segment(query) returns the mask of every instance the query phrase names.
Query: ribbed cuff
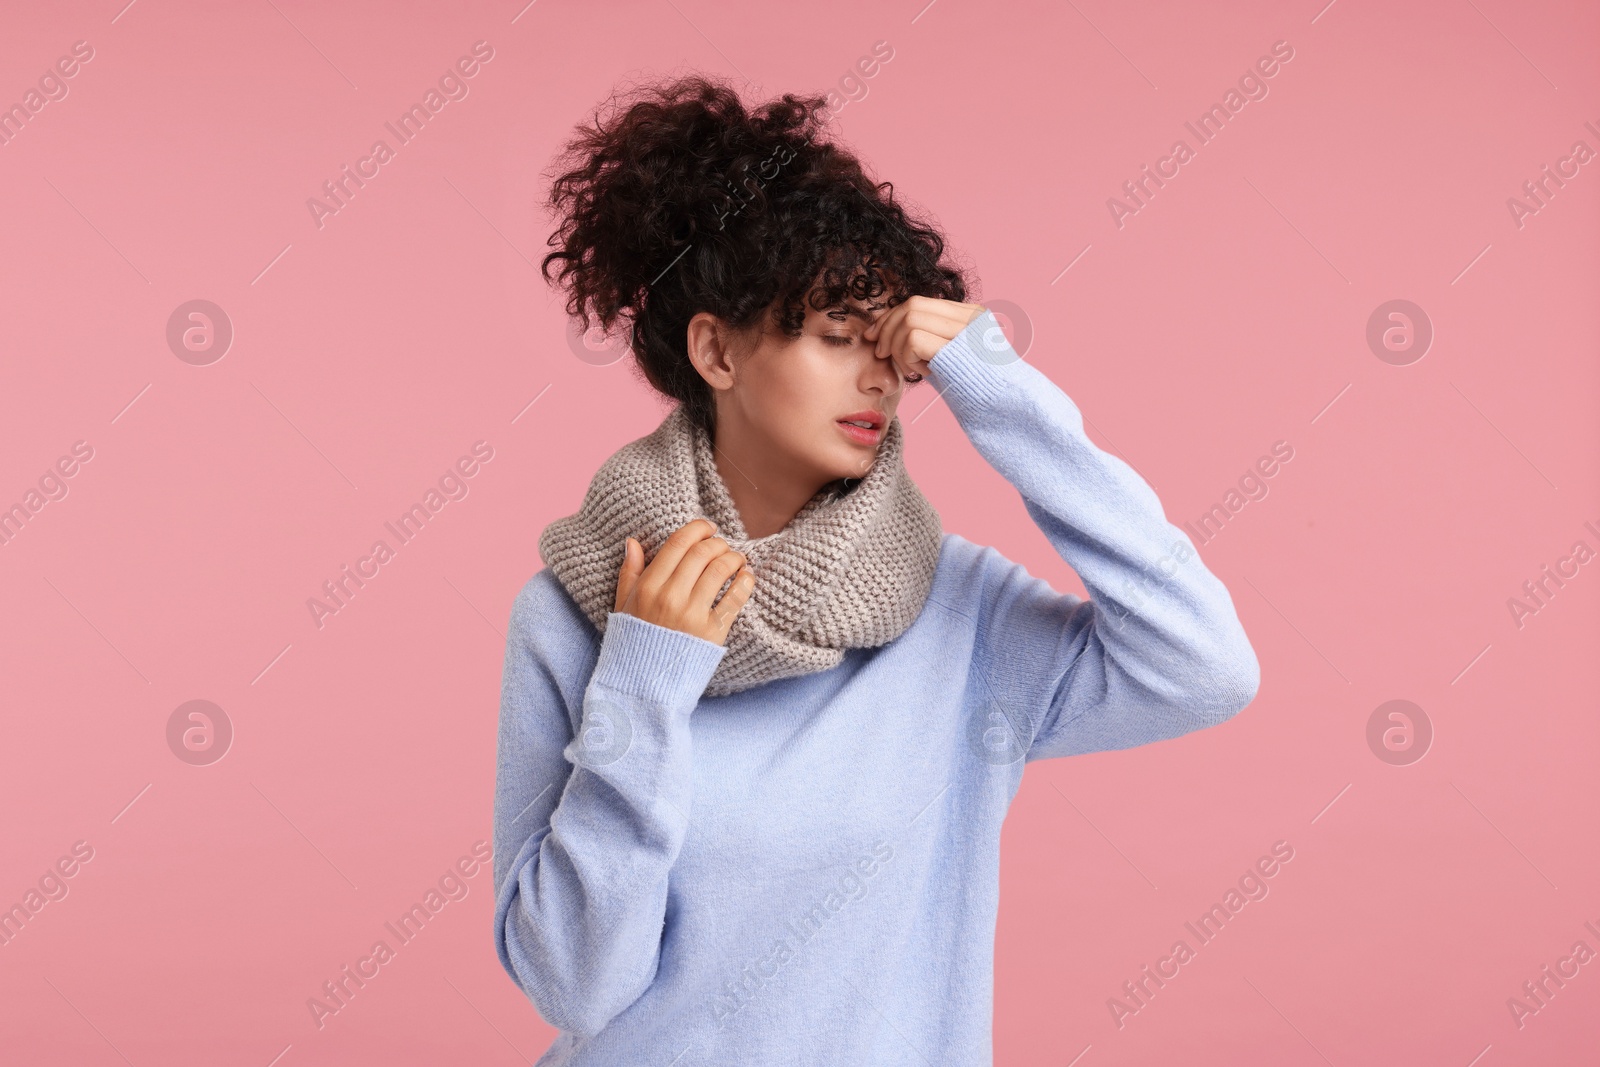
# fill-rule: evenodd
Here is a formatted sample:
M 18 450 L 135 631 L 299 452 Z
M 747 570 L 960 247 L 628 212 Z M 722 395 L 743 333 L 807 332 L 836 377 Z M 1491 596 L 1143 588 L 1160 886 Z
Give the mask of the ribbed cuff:
M 963 406 L 978 407 L 988 405 L 1013 379 L 1013 372 L 1023 362 L 1009 342 L 992 311 L 986 310 L 943 345 L 928 364 L 932 378 L 942 397 L 958 413 Z
M 693 635 L 651 623 L 627 613 L 610 612 L 591 682 L 621 693 L 627 693 L 671 707 L 695 705 L 726 652 L 726 647 Z

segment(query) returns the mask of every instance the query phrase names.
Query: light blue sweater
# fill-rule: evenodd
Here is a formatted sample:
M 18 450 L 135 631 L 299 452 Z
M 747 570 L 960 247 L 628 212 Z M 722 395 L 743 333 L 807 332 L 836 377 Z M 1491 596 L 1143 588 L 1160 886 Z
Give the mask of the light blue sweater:
M 1078 408 L 1045 374 L 1017 357 L 987 310 L 930 360 L 930 379 L 981 456 L 1021 494 L 1028 512 L 1091 596 L 1063 595 L 995 550 L 946 532 L 929 598 L 912 627 L 883 648 L 850 650 L 837 667 L 716 698 L 702 696 L 724 646 L 614 612 L 602 639 L 546 568 L 532 577 L 514 601 L 504 666 L 494 819 L 495 941 L 501 963 L 547 1021 L 563 1031 L 538 1065 L 991 1065 L 994 953 L 1001 825 L 1029 761 L 1148 744 L 1224 722 L 1254 699 L 1260 668 L 1227 592 L 1137 473 L 1086 438 Z

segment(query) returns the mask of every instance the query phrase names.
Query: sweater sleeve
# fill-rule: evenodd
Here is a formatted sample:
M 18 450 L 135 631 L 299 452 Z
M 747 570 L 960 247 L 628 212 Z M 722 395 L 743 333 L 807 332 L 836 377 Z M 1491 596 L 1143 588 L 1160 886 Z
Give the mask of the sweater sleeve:
M 1259 665 L 1225 586 L 1205 568 L 1188 536 L 1167 520 L 1155 491 L 1131 468 L 1087 439 L 1080 410 L 1045 374 L 1016 355 L 991 311 L 985 311 L 942 347 L 929 363 L 930 377 L 978 452 L 1019 491 L 1028 513 L 1064 561 L 1077 572 L 1091 599 L 1061 593 L 987 546 L 979 551 L 966 611 L 977 613 L 974 665 L 981 683 L 986 744 L 1000 763 L 1127 748 L 1184 734 L 1226 720 L 1250 703 L 1259 687 Z
M 568 1033 L 591 1036 L 642 995 L 657 975 L 669 875 L 687 832 L 692 790 L 690 716 L 726 649 L 718 644 L 621 613 L 611 613 L 596 657 L 592 630 L 551 580 L 535 577 L 513 607 L 502 679 L 494 818 L 496 895 L 494 937 L 500 962 L 547 1022 Z

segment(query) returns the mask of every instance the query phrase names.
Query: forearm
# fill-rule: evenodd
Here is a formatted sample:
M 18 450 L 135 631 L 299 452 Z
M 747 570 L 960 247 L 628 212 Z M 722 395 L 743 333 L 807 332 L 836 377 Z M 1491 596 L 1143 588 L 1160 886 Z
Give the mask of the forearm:
M 1078 681 L 1082 700 L 1116 698 L 1148 708 L 1179 709 L 1200 716 L 1230 713 L 1248 703 L 1259 681 L 1259 667 L 1225 586 L 1203 564 L 1186 534 L 1167 520 L 1155 492 L 1127 463 L 1095 446 L 1086 435 L 1078 406 L 1039 369 L 1016 357 L 991 313 L 986 312 L 940 349 L 930 365 L 933 380 L 976 449 L 1021 494 L 1027 511 L 1063 560 L 1073 568 L 1090 594 L 1089 608 L 1079 610 L 1076 598 L 1054 600 L 1038 589 L 1015 594 L 1034 617 L 1051 619 L 1064 631 L 1057 654 L 1073 656 L 1074 662 L 1055 664 L 1063 672 L 1087 654 L 1090 678 L 1066 679 L 1058 696 L 1067 701 L 1071 683 Z
M 686 835 L 691 801 L 692 757 L 689 717 L 724 650 L 708 642 L 621 614 L 611 616 L 592 677 L 584 693 L 580 729 L 559 749 L 566 780 L 534 786 L 527 772 L 547 761 L 553 745 L 534 746 L 527 759 L 518 759 L 518 729 L 504 726 L 508 719 L 566 717 L 563 709 L 526 700 L 534 693 L 520 673 L 508 674 L 502 710 L 502 753 L 496 803 L 496 840 L 517 850 L 497 888 L 496 942 L 501 961 L 548 1021 L 564 1030 L 592 1034 L 644 992 L 654 978 L 664 917 L 668 875 Z

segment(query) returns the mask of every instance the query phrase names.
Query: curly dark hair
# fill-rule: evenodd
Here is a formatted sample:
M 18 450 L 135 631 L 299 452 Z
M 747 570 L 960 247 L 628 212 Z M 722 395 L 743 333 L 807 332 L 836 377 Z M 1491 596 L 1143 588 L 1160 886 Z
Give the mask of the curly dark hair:
M 701 74 L 611 97 L 609 115 L 603 102 L 557 157 L 547 205 L 560 222 L 540 267 L 547 284 L 557 263 L 559 283 L 568 291 L 567 312 L 589 330 L 592 315 L 609 334 L 622 318 L 631 330 L 631 350 L 646 383 L 681 404 L 708 433 L 715 423 L 712 391 L 687 357 L 687 323 L 697 312 L 709 312 L 738 332 L 771 318 L 786 337 L 799 337 L 807 303 L 818 312 L 842 307 L 847 298 L 891 308 L 915 294 L 964 301 L 969 287 L 965 272 L 942 262 L 946 241 L 933 226 L 894 199 L 892 183 L 871 181 L 856 156 L 823 138 L 827 97 L 789 94 L 749 111 L 729 85 Z

